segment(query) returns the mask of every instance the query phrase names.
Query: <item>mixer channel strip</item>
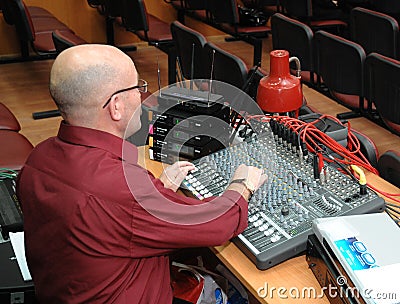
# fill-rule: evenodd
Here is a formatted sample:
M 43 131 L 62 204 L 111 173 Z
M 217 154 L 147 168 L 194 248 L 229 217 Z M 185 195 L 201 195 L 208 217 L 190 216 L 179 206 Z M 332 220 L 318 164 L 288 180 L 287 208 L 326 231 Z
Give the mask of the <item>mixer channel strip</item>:
M 191 194 L 200 199 L 221 195 L 225 190 L 236 168 L 242 163 L 260 168 L 268 175 L 268 180 L 254 194 L 249 203 L 248 226 L 242 234 L 232 240 L 256 265 L 260 269 L 267 269 L 297 255 L 305 250 L 308 235 L 312 233 L 312 222 L 315 218 L 377 212 L 384 210 L 384 200 L 369 188 L 364 196 L 360 194 L 358 183 L 339 171 L 330 164 L 325 164 L 326 174 L 323 181 L 314 178 L 312 160 L 308 158 L 301 157 L 288 146 L 280 143 L 275 144 L 275 140 L 271 134 L 266 134 L 201 158 L 194 161 L 196 169 L 189 174 L 182 184 L 182 188 L 189 190 Z

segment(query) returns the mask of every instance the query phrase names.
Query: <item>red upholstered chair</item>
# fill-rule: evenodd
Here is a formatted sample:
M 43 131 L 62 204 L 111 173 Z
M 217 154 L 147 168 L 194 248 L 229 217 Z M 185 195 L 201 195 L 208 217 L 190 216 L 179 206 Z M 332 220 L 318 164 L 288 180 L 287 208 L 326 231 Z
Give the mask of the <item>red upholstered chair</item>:
M 53 43 L 54 43 L 57 53 L 59 53 L 68 48 L 74 46 L 87 43 L 85 40 L 71 32 L 64 32 L 57 30 L 55 30 L 52 34 Z
M 145 4 L 143 0 L 122 0 L 123 7 L 122 14 L 121 13 L 123 23 L 127 30 L 132 32 L 138 36 L 141 40 L 146 41 L 151 45 L 161 48 L 165 46 L 169 46 L 173 44 L 172 36 L 170 30 L 170 25 L 147 11 Z
M 314 34 L 309 26 L 299 21 L 276 12 L 271 18 L 272 38 L 273 48 L 274 50 L 279 49 L 288 51 L 290 56 L 295 56 L 300 60 L 301 66 L 301 75 L 302 81 L 313 86 L 317 84 L 314 63 L 314 55 L 313 38 Z M 292 67 L 291 71 L 295 76 L 295 67 Z
M 280 0 L 280 5 L 282 6 L 284 14 L 296 19 L 305 23 L 313 29 L 313 31 L 322 30 L 332 31 L 336 34 L 341 34 L 347 28 L 347 24 L 344 20 L 330 17 L 324 17 L 316 15 L 313 9 L 312 0 Z
M 11 9 L 9 5 L 9 1 L 7 0 L 0 0 L 0 6 L 2 9 L 3 16 L 7 24 L 12 25 L 14 25 L 14 17 L 13 17 Z M 53 17 L 53 16 L 50 12 L 45 9 L 41 7 L 33 6 L 26 6 L 27 10 L 28 10 L 31 17 L 31 18 L 44 17 Z
M 182 74 L 185 79 L 208 79 L 210 75 L 209 75 L 208 71 L 205 66 L 202 54 L 203 54 L 203 48 L 207 41 L 205 37 L 200 33 L 184 25 L 178 21 L 174 21 L 171 25 L 171 32 L 176 48 L 178 58 L 181 66 L 181 70 Z
M 370 0 L 371 2 L 371 7 L 373 10 L 387 14 L 395 18 L 399 23 L 400 17 L 400 2 L 396 0 Z
M 356 117 L 366 112 L 367 107 L 367 103 L 364 97 L 364 63 L 366 55 L 362 47 L 354 42 L 348 40 L 333 34 L 323 31 L 317 31 L 314 36 L 316 55 L 316 69 L 321 77 L 325 85 L 329 90 L 331 97 L 339 103 L 349 108 L 353 112 L 349 112 L 337 114 L 338 118 L 345 119 Z
M 381 155 L 378 161 L 378 170 L 380 174 L 380 176 L 394 185 L 398 187 L 400 187 L 400 151 L 389 150 L 387 151 Z
M 135 34 L 142 40 L 168 54 L 168 59 L 169 83 L 174 83 L 176 75 L 175 72 L 175 56 L 174 43 L 170 28 L 170 24 L 147 12 L 145 4 L 143 0 L 122 0 L 122 10 L 121 15 L 123 24 L 127 30 Z
M 52 15 L 48 16 L 44 16 L 38 13 L 37 17 L 32 17 L 24 2 L 21 0 L 6 0 L 9 8 L 12 14 L 13 20 L 21 46 L 21 51 L 22 57 L 29 58 L 29 46 L 30 44 L 35 52 L 40 55 L 55 55 L 56 51 L 52 39 L 52 33 L 55 29 L 64 32 L 74 32 L 67 27 L 67 26 Z
M 399 100 L 400 82 L 400 61 L 387 57 L 377 53 L 372 53 L 367 56 L 365 63 L 365 95 L 369 103 L 374 103 L 376 107 L 376 110 L 383 122 L 389 130 L 398 135 L 400 135 L 400 104 Z
M 0 102 L 0 130 L 5 130 L 16 131 L 16 132 L 20 131 L 20 125 L 18 121 L 14 115 L 4 104 Z
M 232 36 L 236 40 L 241 40 L 253 45 L 254 50 L 253 55 L 253 64 L 256 65 L 261 62 L 262 52 L 262 38 L 268 37 L 268 35 L 271 31 L 271 29 L 268 25 L 258 26 L 244 26 L 240 24 L 238 6 L 237 0 L 217 0 L 219 1 L 208 0 L 207 9 L 210 13 L 211 25 Z
M 33 148 L 32 144 L 20 133 L 7 130 L 0 130 L 0 167 L 15 170 L 20 170 L 24 164 L 28 156 Z
M 398 50 L 398 44 L 399 26 L 395 18 L 379 12 L 359 7 L 357 7 L 351 10 L 350 21 L 350 28 L 351 40 L 354 41 L 362 46 L 367 54 L 374 52 L 393 58 L 396 58 Z

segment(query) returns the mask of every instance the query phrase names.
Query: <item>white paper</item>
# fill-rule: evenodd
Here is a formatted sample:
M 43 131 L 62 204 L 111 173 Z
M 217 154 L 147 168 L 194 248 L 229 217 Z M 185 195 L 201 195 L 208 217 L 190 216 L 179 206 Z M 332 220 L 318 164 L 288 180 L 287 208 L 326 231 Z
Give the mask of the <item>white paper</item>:
M 23 277 L 24 281 L 28 281 L 33 279 L 32 278 L 28 268 L 25 254 L 24 239 L 24 232 L 18 232 L 14 233 L 9 233 L 10 239 L 20 270 Z
M 355 273 L 360 281 L 364 295 L 363 295 L 365 299 L 371 299 L 373 303 L 399 303 L 400 299 L 400 286 L 398 282 L 398 278 L 400 271 L 400 264 L 394 264 L 390 265 L 355 271 Z

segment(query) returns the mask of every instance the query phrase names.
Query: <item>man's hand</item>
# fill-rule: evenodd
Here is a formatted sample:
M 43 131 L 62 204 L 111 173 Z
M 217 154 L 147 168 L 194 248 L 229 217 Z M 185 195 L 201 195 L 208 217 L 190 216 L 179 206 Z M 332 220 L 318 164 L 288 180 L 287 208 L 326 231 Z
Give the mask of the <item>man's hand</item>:
M 267 179 L 267 175 L 262 173 L 264 172 L 260 169 L 252 166 L 247 166 L 242 164 L 235 171 L 231 180 L 242 180 L 240 179 L 246 180 L 249 184 L 254 185 L 254 190 L 257 190 Z M 245 187 L 246 186 L 235 183 L 234 185 L 233 183 L 228 186 L 227 190 L 232 190 L 236 191 L 240 193 L 248 200 L 251 194 L 248 190 L 244 191 Z
M 159 179 L 163 182 L 164 186 L 165 187 L 170 189 L 176 192 L 184 179 L 187 176 L 188 172 L 195 169 L 195 166 L 191 163 L 187 161 L 178 161 L 164 170 Z

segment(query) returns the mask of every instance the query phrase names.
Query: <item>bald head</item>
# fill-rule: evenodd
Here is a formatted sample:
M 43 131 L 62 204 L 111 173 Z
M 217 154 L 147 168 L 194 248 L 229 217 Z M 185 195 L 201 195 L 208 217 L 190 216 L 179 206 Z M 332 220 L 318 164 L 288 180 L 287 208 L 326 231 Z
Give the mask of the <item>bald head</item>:
M 73 47 L 67 49 L 58 55 L 53 65 L 50 76 L 50 92 L 60 111 L 63 117 L 67 122 L 78 125 L 92 127 L 93 123 L 99 120 L 99 116 L 103 115 L 102 106 L 113 92 L 125 87 L 129 84 L 136 83 L 137 79 L 137 73 L 134 65 L 132 61 L 128 56 L 118 49 L 114 47 L 106 45 L 87 44 Z

